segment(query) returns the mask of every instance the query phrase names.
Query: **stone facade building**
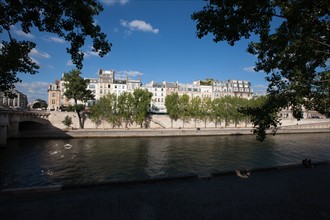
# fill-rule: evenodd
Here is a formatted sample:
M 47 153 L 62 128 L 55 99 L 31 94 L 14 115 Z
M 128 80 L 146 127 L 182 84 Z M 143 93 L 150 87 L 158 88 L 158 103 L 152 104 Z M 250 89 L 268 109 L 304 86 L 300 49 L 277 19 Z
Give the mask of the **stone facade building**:
M 216 99 L 226 96 L 234 96 L 249 99 L 253 98 L 253 91 L 251 87 L 251 83 L 249 81 L 235 80 L 222 81 L 216 80 L 197 80 L 192 83 L 166 82 L 164 81 L 160 83 L 152 81 L 143 85 L 142 86 L 141 79 L 130 79 L 127 77 L 124 79 L 116 79 L 114 70 L 103 70 L 99 69 L 97 78 L 88 78 L 90 81 L 88 88 L 94 93 L 96 101 L 107 94 L 115 94 L 118 96 L 124 92 L 129 92 L 133 93 L 135 89 L 140 88 L 146 89 L 153 94 L 152 100 L 150 104 L 150 111 L 156 113 L 166 113 L 165 101 L 165 97 L 170 94 L 176 92 L 180 95 L 186 94 L 191 98 L 195 97 Z M 48 101 L 49 109 L 58 110 L 62 106 L 73 105 L 72 101 L 66 99 L 63 94 L 65 89 L 63 80 L 57 80 L 54 84 L 50 84 L 48 91 Z
M 18 108 L 22 109 L 26 109 L 28 104 L 28 99 L 26 95 L 22 93 L 17 90 L 13 90 L 12 92 L 17 96 L 13 98 L 10 98 L 3 93 L 4 92 L 0 92 L 0 106 L 12 108 L 14 108 L 18 109 Z
M 90 81 L 88 88 L 94 93 L 96 101 L 97 100 L 110 93 L 115 94 L 118 96 L 124 92 L 128 92 L 133 93 L 135 89 L 140 88 L 147 90 L 153 94 L 151 103 L 150 104 L 150 111 L 154 113 L 166 113 L 165 100 L 166 96 L 173 93 L 177 93 L 180 95 L 186 94 L 191 98 L 197 97 L 204 98 L 211 98 L 211 100 L 227 96 L 240 97 L 246 99 L 253 99 L 254 94 L 250 81 L 238 80 L 229 80 L 225 81 L 215 80 L 198 80 L 191 83 L 168 82 L 164 81 L 159 83 L 154 81 L 142 85 L 141 78 L 137 79 L 128 79 L 128 76 L 124 79 L 116 79 L 114 70 L 103 70 L 99 69 L 97 78 L 88 78 Z M 48 110 L 60 110 L 61 106 L 74 105 L 73 100 L 67 100 L 63 94 L 65 91 L 64 81 L 62 80 L 56 80 L 54 84 L 50 84 L 48 90 Z M 24 108 L 27 104 L 27 97 L 17 91 L 18 97 L 15 99 L 11 100 L 0 95 L 0 105 L 5 106 L 20 107 Z M 310 111 L 304 110 L 304 118 L 320 118 L 325 117 L 314 111 Z M 282 109 L 280 113 L 280 117 L 286 119 L 292 119 L 293 117 L 291 109 Z
M 124 92 L 133 92 L 137 88 L 141 88 L 141 79 L 136 80 L 125 78 L 127 79 L 115 79 L 115 71 L 111 70 L 104 70 L 98 69 L 98 78 L 87 78 L 90 82 L 87 88 L 92 91 L 94 95 L 96 100 L 97 100 L 106 95 L 112 93 L 118 96 Z M 49 84 L 48 93 L 48 110 L 59 110 L 61 106 L 75 105 L 74 104 L 73 100 L 68 100 L 64 95 L 65 89 L 63 75 L 61 80 L 56 80 L 54 84 Z

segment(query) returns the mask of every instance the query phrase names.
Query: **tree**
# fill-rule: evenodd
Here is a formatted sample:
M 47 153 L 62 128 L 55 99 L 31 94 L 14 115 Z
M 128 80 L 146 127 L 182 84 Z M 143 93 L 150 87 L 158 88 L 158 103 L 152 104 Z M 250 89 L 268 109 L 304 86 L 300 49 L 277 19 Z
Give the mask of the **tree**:
M 142 129 L 143 126 L 143 122 L 146 122 L 149 110 L 149 106 L 151 101 L 152 95 L 153 94 L 148 91 L 143 89 L 137 88 L 139 89 L 135 89 L 133 93 L 134 101 L 134 121 L 138 124 L 139 124 Z
M 134 98 L 132 94 L 127 92 L 123 92 L 118 98 L 118 115 L 121 119 L 122 123 L 123 121 L 125 125 L 125 129 L 128 129 L 128 125 L 133 123 L 134 102 Z
M 212 108 L 211 119 L 214 120 L 215 126 L 216 128 L 219 123 L 221 127 L 221 122 L 225 117 L 225 107 L 224 107 L 222 98 L 217 98 L 212 101 Z
M 201 11 L 193 13 L 192 19 L 196 21 L 197 35 L 200 39 L 209 33 L 213 34 L 215 42 L 226 41 L 232 46 L 242 38 L 248 38 L 254 35 L 259 36 L 259 42 L 251 42 L 246 50 L 258 58 L 255 68 L 256 71 L 264 71 L 267 75 L 266 79 L 269 83 L 268 90 L 268 99 L 262 106 L 255 108 L 244 108 L 241 112 L 251 115 L 258 140 L 264 140 L 267 128 L 276 132 L 279 121 L 276 115 L 281 108 L 292 107 L 293 115 L 298 119 L 302 118 L 301 110 L 303 106 L 321 112 L 326 115 L 330 115 L 329 100 L 329 76 L 326 63 L 330 57 L 330 23 L 329 14 L 330 2 L 326 0 L 311 1 L 307 0 L 283 1 L 272 0 L 251 2 L 243 0 L 211 0 Z M 326 101 L 317 102 L 321 99 Z
M 207 97 L 205 98 L 203 98 L 201 104 L 200 108 L 201 116 L 200 116 L 202 120 L 204 123 L 204 127 L 206 128 L 207 121 L 211 119 L 212 103 L 212 102 L 211 98 Z
M 60 0 L 54 1 L 32 0 L 19 0 L 21 1 L 12 0 L 0 1 L 0 29 L 1 39 L 9 38 L 6 40 L 2 40 L 0 44 L 0 90 L 11 97 L 15 95 L 9 91 L 15 88 L 15 83 L 22 82 L 17 74 L 22 73 L 37 74 L 39 66 L 28 56 L 32 49 L 36 47 L 36 43 L 29 41 L 19 41 L 11 36 L 12 26 L 19 25 L 24 33 L 30 33 L 32 28 L 35 28 L 41 32 L 46 32 L 55 34 L 70 43 L 70 47 L 66 48 L 71 57 L 72 61 L 78 69 L 82 69 L 84 54 L 81 48 L 85 43 L 86 38 L 91 37 L 93 50 L 102 57 L 110 51 L 112 45 L 107 41 L 106 36 L 101 30 L 100 26 L 95 24 L 94 17 L 104 10 L 100 3 L 95 0 L 86 0 L 72 1 Z M 7 32 L 7 38 L 1 35 Z
M 165 105 L 167 110 L 167 114 L 168 114 L 171 120 L 171 128 L 173 128 L 173 120 L 177 121 L 178 117 L 179 119 L 178 111 L 179 113 L 178 107 L 179 109 L 179 97 L 178 93 L 174 93 L 167 95 L 165 98 Z
M 239 124 L 246 116 L 239 111 L 239 109 L 244 107 L 248 104 L 244 101 L 247 100 L 240 97 L 231 97 L 231 101 L 232 109 L 230 113 L 235 125 L 236 128 L 238 123 Z
M 71 117 L 67 115 L 63 121 L 61 122 L 66 126 L 67 126 L 68 129 L 71 125 L 72 123 L 72 118 Z
M 221 101 L 224 109 L 223 114 L 225 121 L 225 126 L 226 128 L 229 124 L 232 118 L 232 111 L 236 110 L 235 109 L 232 104 L 232 97 L 230 96 L 226 96 L 222 98 L 221 97 Z
M 196 124 L 197 120 L 199 120 L 200 119 L 202 114 L 201 109 L 201 104 L 202 102 L 201 98 L 197 96 L 198 97 L 193 97 L 190 102 L 189 107 L 189 114 L 190 114 L 192 118 L 194 118 L 195 127 L 196 129 Z
M 183 95 L 179 97 L 178 108 L 178 116 L 182 121 L 183 128 L 184 128 L 184 124 L 189 121 L 190 117 L 189 106 L 189 96 L 187 94 L 183 94 Z
M 99 99 L 92 107 L 91 105 L 90 113 L 90 117 L 93 122 L 100 123 L 104 121 L 104 120 L 111 124 L 112 124 L 112 129 L 120 124 L 120 121 L 118 115 L 117 100 L 117 96 L 114 94 L 107 94 Z
M 84 117 L 85 119 L 84 110 L 85 105 L 78 105 L 78 101 L 82 101 L 84 103 L 88 101 L 89 100 L 93 100 L 94 98 L 92 91 L 87 89 L 88 83 L 89 85 L 89 81 L 88 79 L 84 79 L 80 76 L 82 71 L 78 70 L 71 70 L 70 72 L 66 73 L 64 73 L 63 80 L 65 81 L 64 86 L 65 86 L 65 90 L 64 95 L 65 95 L 67 99 L 73 99 L 74 101 L 75 106 L 74 106 L 78 116 L 79 124 L 80 128 L 84 128 Z

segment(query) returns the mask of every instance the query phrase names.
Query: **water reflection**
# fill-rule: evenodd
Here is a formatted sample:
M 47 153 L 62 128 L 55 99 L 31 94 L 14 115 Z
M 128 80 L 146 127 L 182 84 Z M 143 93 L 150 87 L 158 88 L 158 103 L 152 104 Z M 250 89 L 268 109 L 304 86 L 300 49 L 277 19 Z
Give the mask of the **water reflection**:
M 76 184 L 112 181 L 123 181 L 191 174 L 206 176 L 213 172 L 217 172 L 245 168 L 249 169 L 253 168 L 274 166 L 287 164 L 298 163 L 304 158 L 308 157 L 315 161 L 330 160 L 330 134 L 306 134 L 294 135 L 279 135 L 267 138 L 265 142 L 261 143 L 256 141 L 254 136 L 175 137 L 169 138 L 128 138 L 66 139 L 39 139 L 9 140 L 7 148 L 0 150 L 0 183 L 2 188 L 56 184 Z
M 155 139 L 149 139 L 147 142 L 146 147 L 147 145 L 146 152 L 146 162 L 145 171 L 148 176 L 154 178 L 159 177 L 166 176 L 166 168 L 168 165 L 168 150 L 170 146 L 170 144 L 169 139 L 161 140 L 162 141 Z

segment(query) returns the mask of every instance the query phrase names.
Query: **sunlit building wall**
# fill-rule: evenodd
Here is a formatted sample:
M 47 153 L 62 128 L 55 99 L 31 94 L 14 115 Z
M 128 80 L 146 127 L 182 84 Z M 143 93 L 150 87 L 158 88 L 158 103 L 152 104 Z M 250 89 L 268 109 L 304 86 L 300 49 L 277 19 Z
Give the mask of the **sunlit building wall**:
M 0 106 L 14 108 L 20 108 L 24 109 L 27 108 L 28 102 L 27 96 L 26 95 L 22 93 L 17 90 L 14 90 L 11 92 L 17 96 L 13 98 L 11 98 L 7 96 L 2 92 L 0 92 Z

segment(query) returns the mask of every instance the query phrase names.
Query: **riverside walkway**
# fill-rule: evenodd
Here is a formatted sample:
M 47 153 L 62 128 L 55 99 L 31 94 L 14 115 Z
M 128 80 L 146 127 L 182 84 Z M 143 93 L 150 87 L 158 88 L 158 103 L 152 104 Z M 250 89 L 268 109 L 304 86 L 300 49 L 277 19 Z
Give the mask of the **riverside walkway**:
M 250 178 L 241 178 L 233 174 L 221 175 L 209 178 L 198 178 L 130 183 L 112 184 L 100 186 L 80 187 L 46 188 L 44 192 L 37 192 L 33 190 L 23 191 L 2 191 L 0 198 L 0 218 L 5 220 L 10 219 L 45 219 L 49 220 L 56 219 L 146 219 L 266 219 L 321 219 L 330 220 L 330 163 L 318 163 L 312 168 L 306 168 L 301 166 L 285 167 L 275 169 L 252 171 Z

